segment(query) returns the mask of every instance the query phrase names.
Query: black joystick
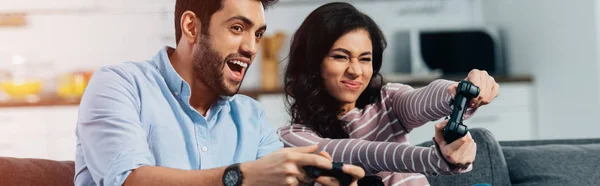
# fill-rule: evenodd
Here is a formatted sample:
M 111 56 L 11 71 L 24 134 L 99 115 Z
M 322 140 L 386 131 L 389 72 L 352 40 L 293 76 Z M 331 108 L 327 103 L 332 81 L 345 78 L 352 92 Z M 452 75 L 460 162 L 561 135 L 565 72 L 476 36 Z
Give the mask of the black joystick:
M 443 131 L 444 139 L 448 144 L 466 135 L 468 131 L 467 126 L 462 123 L 465 111 L 470 100 L 478 96 L 480 91 L 478 87 L 474 85 L 470 82 L 463 79 L 458 85 L 455 97 L 450 103 L 453 107 L 453 111 L 448 122 Z
M 348 186 L 352 183 L 353 179 L 353 176 L 345 173 L 342 170 L 343 162 L 333 162 L 332 165 L 332 169 L 328 170 L 320 168 L 313 166 L 307 166 L 303 167 L 304 171 L 305 171 L 307 176 L 314 179 L 320 176 L 328 176 L 336 178 L 339 182 L 341 186 Z

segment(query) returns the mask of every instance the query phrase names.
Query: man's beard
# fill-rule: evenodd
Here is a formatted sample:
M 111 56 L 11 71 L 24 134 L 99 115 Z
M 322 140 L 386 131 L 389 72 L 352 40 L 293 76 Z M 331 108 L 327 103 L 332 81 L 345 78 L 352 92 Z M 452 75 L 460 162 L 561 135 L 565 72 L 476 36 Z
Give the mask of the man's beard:
M 223 70 L 228 60 L 239 55 L 231 54 L 224 58 L 215 50 L 211 46 L 208 36 L 204 35 L 200 35 L 199 41 L 197 45 L 197 49 L 193 53 L 193 66 L 196 80 L 205 83 L 207 87 L 212 89 L 218 96 L 232 96 L 236 94 L 239 90 L 242 82 L 237 83 L 235 82 L 230 83 L 230 87 L 224 78 Z

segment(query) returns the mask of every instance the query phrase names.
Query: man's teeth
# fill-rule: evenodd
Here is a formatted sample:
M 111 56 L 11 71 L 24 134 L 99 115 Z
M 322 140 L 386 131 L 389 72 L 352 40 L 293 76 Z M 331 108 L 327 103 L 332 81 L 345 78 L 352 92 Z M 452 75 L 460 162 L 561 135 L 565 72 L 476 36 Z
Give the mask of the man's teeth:
M 229 61 L 230 63 L 238 65 L 244 68 L 247 68 L 248 64 L 237 60 L 233 60 Z

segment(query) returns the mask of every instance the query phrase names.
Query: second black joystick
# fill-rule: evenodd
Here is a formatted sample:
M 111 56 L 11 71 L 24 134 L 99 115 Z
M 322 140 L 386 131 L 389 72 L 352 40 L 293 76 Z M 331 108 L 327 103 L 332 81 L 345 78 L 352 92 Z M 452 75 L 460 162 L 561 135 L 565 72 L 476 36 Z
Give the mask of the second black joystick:
M 303 168 L 309 178 L 316 178 L 320 176 L 326 176 L 335 177 L 339 182 L 341 186 L 347 186 L 351 184 L 353 180 L 353 176 L 345 173 L 342 170 L 343 162 L 333 162 L 332 165 L 332 169 L 328 170 L 319 168 L 314 166 L 307 166 L 303 167 Z
M 468 106 L 468 103 L 474 98 L 478 96 L 480 92 L 479 88 L 468 81 L 462 80 L 459 84 L 457 88 L 455 97 L 450 103 L 453 108 L 450 118 L 447 124 L 444 128 L 443 133 L 445 141 L 449 144 L 458 139 L 466 135 L 468 131 L 467 126 L 463 124 L 464 114 Z

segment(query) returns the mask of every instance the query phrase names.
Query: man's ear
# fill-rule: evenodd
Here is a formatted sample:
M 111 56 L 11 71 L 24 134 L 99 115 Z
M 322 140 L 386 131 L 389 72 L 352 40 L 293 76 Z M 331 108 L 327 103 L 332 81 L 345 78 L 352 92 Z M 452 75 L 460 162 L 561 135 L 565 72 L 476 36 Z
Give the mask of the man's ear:
M 195 14 L 191 11 L 185 11 L 182 15 L 180 22 L 181 26 L 181 32 L 182 32 L 181 36 L 181 41 L 193 44 L 197 41 L 197 37 L 200 32 L 201 27 L 200 23 Z

